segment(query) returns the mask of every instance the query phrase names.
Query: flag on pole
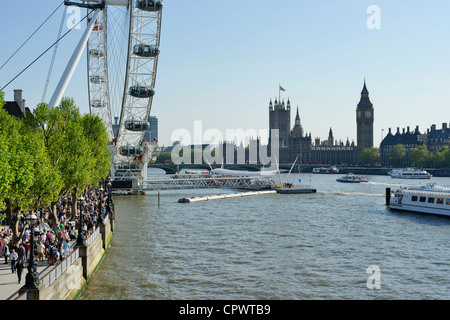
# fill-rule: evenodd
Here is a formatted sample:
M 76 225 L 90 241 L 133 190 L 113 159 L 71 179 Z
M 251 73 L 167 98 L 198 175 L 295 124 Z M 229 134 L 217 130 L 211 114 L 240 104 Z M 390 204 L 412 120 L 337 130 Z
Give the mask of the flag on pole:
M 284 91 L 286 90 L 280 85 L 279 88 L 279 90 Z

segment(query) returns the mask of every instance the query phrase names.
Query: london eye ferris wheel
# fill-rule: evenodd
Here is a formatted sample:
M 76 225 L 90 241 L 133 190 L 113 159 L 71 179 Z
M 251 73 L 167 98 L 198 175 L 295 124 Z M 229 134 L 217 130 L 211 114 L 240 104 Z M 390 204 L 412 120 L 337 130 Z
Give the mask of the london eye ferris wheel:
M 113 163 L 112 174 L 114 179 L 135 181 L 138 185 L 146 179 L 148 163 L 155 161 L 158 154 L 158 145 L 153 141 L 145 141 L 144 136 L 150 125 L 148 121 L 155 92 L 155 85 L 160 41 L 163 0 L 94 0 L 90 1 L 65 1 L 65 5 L 74 5 L 88 9 L 88 29 L 91 28 L 87 44 L 88 90 L 90 113 L 98 115 L 102 120 L 106 128 L 111 145 L 110 149 Z M 113 115 L 117 123 L 113 131 Z

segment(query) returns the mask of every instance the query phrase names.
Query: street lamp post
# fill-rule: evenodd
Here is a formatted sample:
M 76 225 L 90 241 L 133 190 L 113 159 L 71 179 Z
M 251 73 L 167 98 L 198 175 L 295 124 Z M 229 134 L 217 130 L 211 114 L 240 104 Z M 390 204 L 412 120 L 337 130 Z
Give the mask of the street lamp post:
M 80 214 L 78 230 L 78 234 L 77 239 L 76 246 L 85 246 L 85 244 L 84 240 L 82 236 L 82 219 L 84 203 L 85 198 L 81 196 L 78 199 L 80 207 Z
M 107 184 L 107 192 L 108 196 L 107 201 L 107 212 L 110 213 L 111 213 L 111 189 L 112 183 L 111 185 L 111 180 L 109 180 L 109 182 Z
M 32 214 L 29 214 L 25 219 L 30 227 L 31 241 L 30 256 L 30 260 L 28 264 L 28 272 L 26 275 L 25 283 L 24 287 L 31 289 L 36 289 L 39 285 L 40 284 L 39 277 L 37 270 L 37 266 L 34 257 L 34 240 L 33 227 L 37 219 L 36 215 Z
M 99 189 L 100 193 L 99 205 L 98 208 L 99 212 L 98 223 L 101 224 L 103 223 L 103 206 L 102 199 L 104 195 L 104 190 L 101 186 Z
M 115 217 L 113 200 L 112 199 L 112 184 L 111 177 L 109 177 L 109 180 L 106 187 L 107 187 L 107 199 L 106 210 L 109 215 L 111 223 L 111 231 L 113 231 L 113 233 L 115 228 L 114 225 Z

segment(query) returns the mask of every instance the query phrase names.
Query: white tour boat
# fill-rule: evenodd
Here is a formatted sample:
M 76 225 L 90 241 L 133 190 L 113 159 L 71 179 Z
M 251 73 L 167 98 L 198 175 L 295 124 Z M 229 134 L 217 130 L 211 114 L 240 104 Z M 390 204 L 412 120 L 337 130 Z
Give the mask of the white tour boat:
M 353 173 L 349 173 L 346 175 L 336 179 L 336 181 L 340 182 L 349 183 L 353 183 L 368 182 L 368 180 L 362 176 L 356 175 L 353 174 Z
M 439 215 L 450 216 L 450 187 L 437 186 L 435 183 L 424 186 L 411 186 L 401 187 L 391 192 L 390 188 L 386 188 L 386 204 L 393 210 L 400 210 Z
M 408 168 L 404 169 L 394 169 L 389 172 L 389 174 L 392 178 L 409 179 L 429 179 L 433 176 L 431 174 L 424 170 L 418 170 L 411 168 Z
M 339 169 L 337 167 L 333 166 L 329 167 L 317 167 L 312 169 L 312 173 L 325 174 L 337 174 L 339 173 Z

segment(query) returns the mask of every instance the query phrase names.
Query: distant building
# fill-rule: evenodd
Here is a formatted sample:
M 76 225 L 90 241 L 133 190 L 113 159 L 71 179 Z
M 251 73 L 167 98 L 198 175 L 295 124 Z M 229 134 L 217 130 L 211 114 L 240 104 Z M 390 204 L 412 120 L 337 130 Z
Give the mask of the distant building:
M 114 123 L 112 125 L 113 133 L 115 138 L 116 138 L 118 133 L 119 127 L 118 121 L 119 117 L 115 116 L 114 119 Z
M 300 120 L 299 111 L 298 106 L 294 126 L 290 134 L 288 142 L 288 146 L 280 153 L 280 157 L 281 161 L 285 163 L 289 163 L 294 162 L 297 158 L 297 163 L 308 163 L 311 159 L 311 153 L 312 147 L 311 134 L 306 134 L 304 135 Z
M 365 148 L 373 147 L 373 135 L 374 109 L 369 97 L 369 93 L 365 81 L 364 82 L 361 97 L 356 110 L 357 136 L 357 147 L 347 139 L 346 143 L 335 141 L 332 129 L 330 127 L 328 139 L 321 143 L 319 138 L 314 138 L 314 145 L 312 142 L 311 133 L 305 134 L 302 127 L 298 108 L 293 129 L 290 131 L 290 112 L 291 108 L 289 99 L 285 105 L 284 101 L 277 101 L 276 98 L 274 104 L 270 99 L 269 108 L 269 129 L 279 129 L 279 151 L 280 163 L 293 163 L 298 156 L 297 162 L 302 163 L 341 164 L 356 164 L 358 160 L 360 152 Z M 269 147 L 271 140 L 271 133 L 269 139 Z
M 25 101 L 22 97 L 22 91 L 21 89 L 17 89 L 15 90 L 14 91 L 14 101 L 5 101 L 5 105 L 2 107 L 11 115 L 17 117 L 25 117 L 27 112 L 31 112 L 29 108 L 25 107 Z
M 450 129 L 447 124 L 448 123 L 442 123 L 442 128 L 439 130 L 436 129 L 436 125 L 434 123 L 429 130 L 428 128 L 427 131 L 427 138 L 425 142 L 425 143 L 427 147 L 428 151 L 434 153 L 440 149 L 445 146 L 449 146 L 450 142 Z
M 150 123 L 150 127 L 149 128 L 145 133 L 144 137 L 145 141 L 150 142 L 157 142 L 158 138 L 158 121 L 157 117 L 153 116 L 149 116 L 148 121 Z
M 374 109 L 372 104 L 369 98 L 369 93 L 367 89 L 365 81 L 361 95 L 360 102 L 358 103 L 356 111 L 357 133 L 357 147 L 361 150 L 365 148 L 373 148 L 373 133 L 374 113 Z
M 392 133 L 391 128 L 388 129 L 388 133 L 384 138 L 380 145 L 381 166 L 390 166 L 392 165 L 389 159 L 392 148 L 399 144 L 403 145 L 406 151 L 404 160 L 402 165 L 405 167 L 411 166 L 411 163 L 409 159 L 409 150 L 421 145 L 425 145 L 427 149 L 430 153 L 434 153 L 443 147 L 449 145 L 450 141 L 450 130 L 446 123 L 442 123 L 442 129 L 438 130 L 434 124 L 423 134 L 419 131 L 419 127 L 417 125 L 414 131 L 410 131 L 410 127 L 403 128 L 401 133 L 398 126 L 395 134 Z
M 279 129 L 279 145 L 281 149 L 287 147 L 289 143 L 290 132 L 291 128 L 291 111 L 289 98 L 286 105 L 283 100 L 283 102 L 275 100 L 273 105 L 270 99 L 269 108 L 269 129 Z M 269 136 L 269 146 L 272 138 L 270 131 Z
M 426 135 L 420 133 L 418 126 L 417 125 L 414 131 L 410 131 L 410 127 L 407 127 L 407 130 L 403 129 L 401 134 L 398 126 L 396 133 L 392 134 L 391 128 L 388 129 L 388 133 L 380 144 L 380 158 L 382 166 L 391 166 L 390 157 L 392 150 L 395 146 L 400 144 L 404 146 L 406 151 L 404 160 L 402 165 L 405 167 L 411 166 L 409 158 L 409 151 L 414 148 L 425 143 Z

